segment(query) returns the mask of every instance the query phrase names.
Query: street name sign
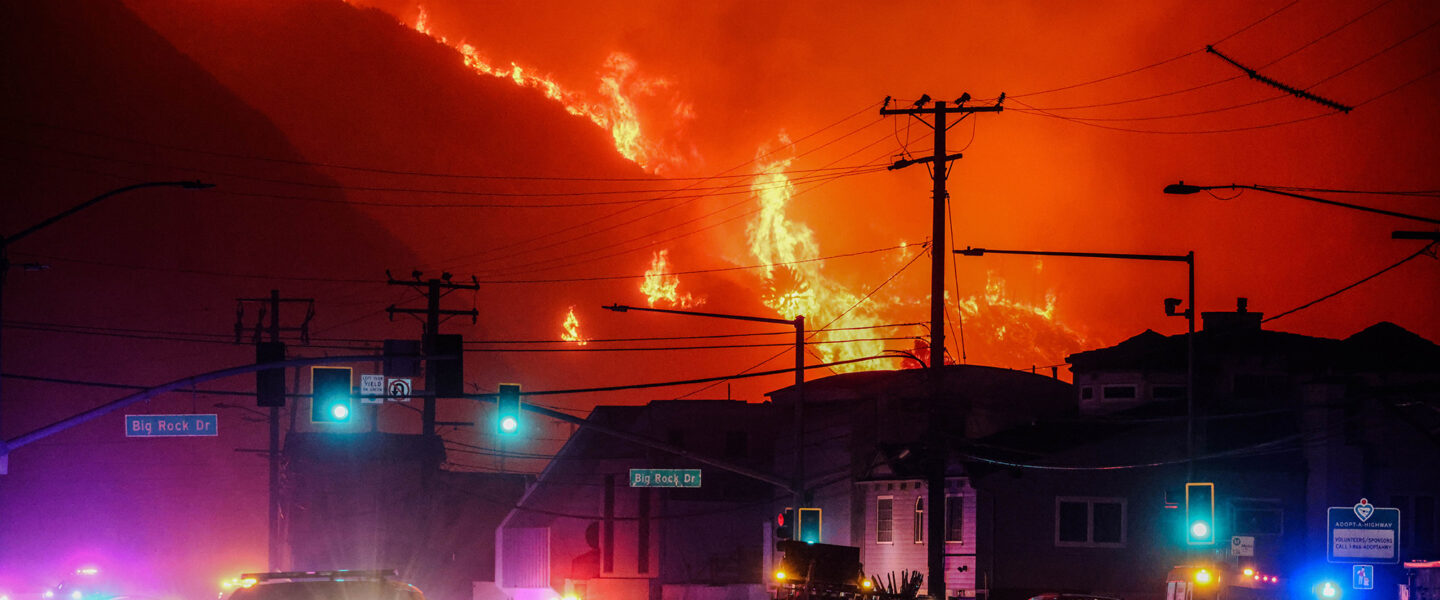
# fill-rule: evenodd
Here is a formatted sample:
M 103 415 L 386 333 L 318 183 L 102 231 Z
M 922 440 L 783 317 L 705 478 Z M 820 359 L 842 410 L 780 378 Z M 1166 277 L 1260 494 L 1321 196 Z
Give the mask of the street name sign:
M 1358 504 L 1348 507 L 1329 507 L 1327 512 L 1328 530 L 1327 561 L 1334 563 L 1397 563 L 1399 558 L 1400 534 L 1400 510 L 1396 508 L 1382 508 L 1373 506 L 1363 497 Z
M 701 487 L 701 469 L 630 469 L 630 487 L 662 487 L 695 488 Z
M 181 414 L 179 415 L 126 415 L 125 432 L 127 437 L 173 437 L 218 436 L 218 423 L 216 414 Z

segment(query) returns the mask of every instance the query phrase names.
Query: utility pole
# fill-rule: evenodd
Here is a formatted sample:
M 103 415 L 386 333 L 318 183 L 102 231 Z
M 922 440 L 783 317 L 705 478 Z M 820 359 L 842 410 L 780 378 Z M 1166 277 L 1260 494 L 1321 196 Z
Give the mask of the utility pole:
M 269 319 L 268 333 L 270 342 L 279 344 L 282 330 L 298 332 L 302 344 L 309 344 L 309 324 L 315 313 L 313 299 L 282 299 L 278 290 L 271 290 L 269 298 L 242 298 L 237 300 L 236 339 L 238 343 L 243 326 L 244 307 L 248 302 L 261 305 L 254 331 L 254 341 L 258 347 L 261 341 L 262 324 L 268 309 Z M 281 555 L 280 530 L 280 407 L 270 406 L 268 413 L 269 437 L 268 455 L 269 469 L 268 528 L 267 565 L 271 572 L 280 571 L 279 559 Z M 303 303 L 308 306 L 304 322 L 298 327 L 282 328 L 280 322 L 281 303 Z
M 946 155 L 947 115 L 961 114 L 960 121 L 973 112 L 1002 112 L 1003 92 L 994 106 L 965 106 L 971 97 L 966 92 L 951 107 L 944 101 L 936 101 L 927 108 L 930 98 L 926 93 L 910 108 L 890 110 L 888 97 L 880 111 L 880 115 L 908 115 L 931 127 L 934 133 L 934 152 L 931 157 L 898 161 L 889 168 L 893 170 L 920 163 L 931 164 L 933 181 L 933 219 L 930 251 L 932 255 L 930 348 L 929 379 L 931 395 L 927 428 L 927 503 L 930 508 L 930 518 L 926 528 L 927 548 L 928 592 L 932 598 L 941 599 L 946 595 L 944 564 L 945 550 L 945 474 L 948 457 L 945 426 L 941 422 L 945 413 L 940 408 L 943 388 L 944 336 L 945 209 L 947 199 L 946 176 L 950 161 L 961 158 L 961 154 Z M 964 423 L 962 419 L 958 430 L 964 435 Z M 926 122 L 921 115 L 929 115 L 933 121 Z
M 472 276 L 472 284 L 453 283 L 451 273 L 442 273 L 441 277 L 422 280 L 420 271 L 412 271 L 413 281 L 396 280 L 387 270 L 387 285 L 424 289 L 428 306 L 424 309 L 388 307 L 387 311 L 393 321 L 394 314 L 424 315 L 423 351 L 426 357 L 425 377 L 426 385 L 422 415 L 422 434 L 427 438 L 434 435 L 436 422 L 436 379 L 435 358 L 437 354 L 435 346 L 442 316 L 470 316 L 474 325 L 478 318 L 478 310 L 441 310 L 440 305 L 441 297 L 456 290 L 479 290 L 478 281 Z

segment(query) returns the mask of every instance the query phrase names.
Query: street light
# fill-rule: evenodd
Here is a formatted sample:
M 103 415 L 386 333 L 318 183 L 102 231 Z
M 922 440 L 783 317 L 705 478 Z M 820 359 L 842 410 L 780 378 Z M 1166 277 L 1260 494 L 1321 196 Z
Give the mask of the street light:
M 794 439 L 796 460 L 794 492 L 794 507 L 797 511 L 806 505 L 804 469 L 803 410 L 803 391 L 805 360 L 804 355 L 805 337 L 805 317 L 800 315 L 791 320 L 716 313 L 662 309 L 614 304 L 600 307 L 615 312 L 641 311 L 777 324 L 793 325 L 795 329 L 795 381 L 796 397 L 794 411 Z
M 1188 322 L 1186 391 L 1187 403 L 1187 478 L 1193 477 L 1194 463 L 1194 415 L 1195 392 L 1194 388 L 1195 354 L 1195 263 L 1193 250 L 1183 255 L 1110 253 L 1013 250 L 1002 250 L 968 247 L 962 250 L 954 250 L 955 254 L 965 256 L 982 256 L 987 253 L 1044 256 L 1081 257 L 1176 262 L 1185 262 L 1188 268 L 1188 304 L 1183 312 L 1176 310 L 1179 300 L 1172 298 L 1165 299 L 1165 311 L 1167 316 L 1184 316 Z
M 1200 186 L 1187 184 L 1182 181 L 1176 184 L 1167 185 L 1163 190 L 1164 194 L 1179 195 L 1189 195 L 1204 191 L 1218 189 L 1246 189 L 1280 195 L 1357 210 L 1434 224 L 1440 224 L 1440 219 L 1436 219 L 1331 200 L 1290 192 L 1264 186 L 1235 184 L 1215 186 Z
M 215 186 L 196 180 L 189 181 L 167 181 L 145 182 L 122 187 L 106 192 L 33 225 L 11 236 L 0 236 L 0 342 L 3 342 L 3 297 L 6 278 L 11 264 L 8 257 L 8 249 L 10 245 L 43 229 L 59 221 L 94 205 L 110 197 L 139 189 L 154 187 L 178 187 L 188 189 L 203 189 Z M 8 447 L 3 438 L 0 438 L 0 474 L 5 474 L 8 469 Z

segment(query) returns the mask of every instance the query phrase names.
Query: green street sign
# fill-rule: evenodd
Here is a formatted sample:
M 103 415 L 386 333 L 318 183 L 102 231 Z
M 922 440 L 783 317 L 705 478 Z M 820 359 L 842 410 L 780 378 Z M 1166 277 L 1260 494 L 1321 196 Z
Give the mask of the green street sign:
M 630 487 L 658 487 L 697 488 L 701 487 L 701 469 L 630 469 Z

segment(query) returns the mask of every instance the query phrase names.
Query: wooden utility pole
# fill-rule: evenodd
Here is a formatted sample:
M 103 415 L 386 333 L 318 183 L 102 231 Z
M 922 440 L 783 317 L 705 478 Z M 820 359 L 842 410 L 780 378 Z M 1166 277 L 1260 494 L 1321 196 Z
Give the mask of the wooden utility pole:
M 420 271 L 414 271 L 414 281 L 395 280 L 387 271 L 388 285 L 405 286 L 425 290 L 427 305 L 426 309 L 398 308 L 392 305 L 386 309 L 392 318 L 396 314 L 425 315 L 423 350 L 426 357 L 425 377 L 426 385 L 422 415 L 422 434 L 427 438 L 434 435 L 436 422 L 436 386 L 435 371 L 436 341 L 442 316 L 470 316 L 474 325 L 478 318 L 478 310 L 444 310 L 440 308 L 440 301 L 443 296 L 456 290 L 479 290 L 478 282 L 473 278 L 470 284 L 452 283 L 450 273 L 444 273 L 441 278 L 420 279 Z
M 282 299 L 278 290 L 271 290 L 269 298 L 238 298 L 237 319 L 235 325 L 236 339 L 239 343 L 244 326 L 242 321 L 246 304 L 257 303 L 262 306 L 254 330 L 254 341 L 258 346 L 262 340 L 262 329 L 267 331 L 271 343 L 280 343 L 282 330 L 297 332 L 302 343 L 309 344 L 309 324 L 315 313 L 313 299 Z M 269 439 L 268 454 L 269 472 L 268 527 L 267 565 L 270 571 L 280 571 L 281 544 L 280 539 L 280 427 L 279 416 L 280 406 L 270 406 L 268 411 Z M 302 303 L 308 305 L 304 322 L 298 327 L 281 327 L 280 310 L 282 303 Z M 262 327 L 267 311 L 268 305 L 269 328 Z M 257 399 L 260 392 L 257 388 Z
M 967 92 L 952 106 L 941 100 L 927 106 L 930 97 L 926 94 L 909 109 L 889 109 L 889 97 L 880 111 L 881 115 L 908 115 L 931 127 L 935 135 L 933 155 L 926 158 L 898 161 L 889 168 L 893 170 L 920 163 L 931 164 L 933 180 L 933 219 L 930 251 L 932 255 L 930 348 L 929 367 L 931 400 L 928 405 L 927 444 L 927 503 L 930 517 L 926 528 L 927 546 L 928 591 L 932 598 L 944 598 L 946 593 L 944 566 L 945 549 L 946 505 L 945 475 L 947 458 L 946 429 L 941 408 L 943 386 L 944 346 L 944 328 L 945 218 L 947 169 L 950 161 L 961 158 L 961 154 L 946 155 L 947 115 L 960 114 L 961 120 L 973 112 L 1001 112 L 1004 93 L 993 106 L 965 106 L 970 97 Z M 964 435 L 963 419 L 958 430 Z M 926 122 L 922 115 L 928 115 L 933 120 Z

